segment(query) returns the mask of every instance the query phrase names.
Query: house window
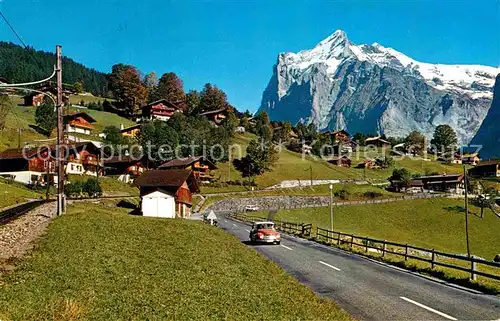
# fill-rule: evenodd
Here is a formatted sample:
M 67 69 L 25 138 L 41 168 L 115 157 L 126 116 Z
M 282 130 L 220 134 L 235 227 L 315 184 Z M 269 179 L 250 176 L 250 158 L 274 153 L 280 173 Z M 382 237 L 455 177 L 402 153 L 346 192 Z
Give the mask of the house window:
M 71 165 L 71 169 L 73 172 L 74 168 L 74 165 L 72 163 Z

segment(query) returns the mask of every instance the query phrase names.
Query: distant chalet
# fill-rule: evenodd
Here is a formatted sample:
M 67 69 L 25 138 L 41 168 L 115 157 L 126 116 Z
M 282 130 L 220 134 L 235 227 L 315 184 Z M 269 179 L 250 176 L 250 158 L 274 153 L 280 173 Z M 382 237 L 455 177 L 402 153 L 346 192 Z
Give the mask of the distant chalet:
M 222 122 L 227 118 L 228 114 L 229 113 L 228 108 L 223 108 L 215 110 L 203 112 L 198 115 L 202 116 L 206 117 L 206 118 L 217 126 L 221 125 Z
M 70 133 L 74 132 L 75 133 L 80 133 L 88 135 L 92 135 L 91 134 L 95 127 L 91 124 L 96 122 L 96 120 L 88 114 L 84 112 L 79 112 L 72 114 L 63 116 L 63 122 L 66 128 L 66 132 Z
M 383 139 L 379 136 L 375 137 L 372 137 L 365 139 L 365 145 L 373 145 L 377 147 L 391 148 L 391 143 L 388 141 Z
M 157 169 L 162 170 L 181 169 L 188 170 L 192 170 L 194 176 L 202 182 L 211 182 L 215 177 L 211 174 L 211 170 L 217 169 L 217 166 L 204 157 L 202 156 L 191 157 L 175 159 L 169 161 L 159 166 Z
M 142 112 L 143 120 L 155 120 L 168 121 L 175 113 L 179 112 L 183 112 L 179 104 L 173 103 L 165 99 L 162 99 L 157 101 L 150 103 L 142 107 Z

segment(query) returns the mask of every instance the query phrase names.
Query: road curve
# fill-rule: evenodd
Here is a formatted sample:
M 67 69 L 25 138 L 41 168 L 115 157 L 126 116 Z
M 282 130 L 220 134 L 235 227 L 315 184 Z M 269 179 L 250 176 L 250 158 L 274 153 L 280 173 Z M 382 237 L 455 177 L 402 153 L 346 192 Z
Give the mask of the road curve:
M 309 287 L 319 295 L 332 299 L 341 307 L 354 317 L 361 320 L 500 320 L 500 298 L 455 287 L 436 281 L 350 253 L 303 239 L 282 235 L 281 245 L 258 245 L 252 247 L 267 258 L 275 262 L 301 282 Z M 226 218 L 220 212 L 219 216 L 219 227 L 243 241 L 248 241 L 249 225 Z

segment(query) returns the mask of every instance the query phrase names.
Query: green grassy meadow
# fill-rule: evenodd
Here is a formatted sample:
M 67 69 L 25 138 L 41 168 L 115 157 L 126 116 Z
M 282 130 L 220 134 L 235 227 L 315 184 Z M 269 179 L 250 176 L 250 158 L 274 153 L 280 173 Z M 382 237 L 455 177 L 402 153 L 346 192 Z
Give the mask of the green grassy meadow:
M 466 253 L 465 238 L 465 218 L 463 210 L 464 200 L 438 198 L 434 199 L 412 200 L 381 204 L 339 206 L 334 208 L 334 229 L 344 233 L 348 233 L 401 243 L 406 243 L 426 248 L 453 253 Z M 469 209 L 470 246 L 472 254 L 491 260 L 500 251 L 500 241 L 497 236 L 500 230 L 500 219 L 489 210 L 485 210 L 484 218 L 480 218 L 480 209 L 470 204 Z M 330 216 L 328 207 L 310 209 L 280 210 L 275 219 L 312 223 L 319 227 L 330 228 Z
M 129 319 L 190 319 L 205 320 L 209 319 L 250 320 L 351 320 L 349 316 L 338 308 L 333 302 L 320 298 L 273 263 L 267 260 L 232 236 L 218 229 L 196 221 L 159 219 L 128 215 L 124 209 L 116 208 L 113 203 L 93 204 L 72 205 L 67 215 L 56 218 L 49 226 L 46 234 L 32 253 L 18 264 L 17 269 L 0 275 L 0 320 L 74 320 L 83 319 L 106 320 Z
M 29 201 L 27 200 L 44 198 L 45 194 L 40 192 L 34 191 L 29 189 L 23 185 L 14 182 L 8 183 L 4 180 L 0 178 L 0 209 L 22 203 Z

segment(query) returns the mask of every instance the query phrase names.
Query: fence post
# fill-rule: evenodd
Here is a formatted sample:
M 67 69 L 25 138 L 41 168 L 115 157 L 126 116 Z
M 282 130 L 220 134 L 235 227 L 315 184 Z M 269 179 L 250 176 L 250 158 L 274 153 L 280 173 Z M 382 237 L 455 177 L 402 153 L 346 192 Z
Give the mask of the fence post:
M 365 238 L 365 252 L 368 252 L 368 238 L 365 237 L 364 240 Z
M 340 232 L 338 232 L 337 237 L 337 245 L 340 245 Z
M 384 257 L 387 249 L 386 239 L 385 241 L 384 239 L 383 244 L 383 248 L 382 257 Z
M 432 251 L 431 266 L 431 269 L 434 269 L 435 257 L 435 251 L 434 249 L 430 250 Z
M 408 244 L 405 244 L 405 261 L 409 260 L 408 259 Z
M 352 249 L 353 248 L 353 244 L 354 236 L 352 233 L 351 235 L 350 248 Z
M 472 281 L 476 281 L 477 278 L 475 273 L 474 273 L 476 270 L 476 263 L 475 258 L 473 255 L 471 258 L 471 279 Z

